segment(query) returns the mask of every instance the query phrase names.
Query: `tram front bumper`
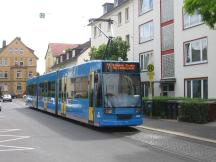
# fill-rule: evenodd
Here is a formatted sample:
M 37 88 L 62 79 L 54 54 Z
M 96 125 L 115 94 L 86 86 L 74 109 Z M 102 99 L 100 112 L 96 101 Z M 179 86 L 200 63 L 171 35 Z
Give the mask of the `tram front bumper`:
M 138 117 L 140 118 L 135 118 L 128 120 L 116 120 L 104 119 L 100 120 L 99 125 L 101 127 L 113 127 L 111 126 L 115 127 L 128 126 L 135 126 L 143 124 L 143 117 Z

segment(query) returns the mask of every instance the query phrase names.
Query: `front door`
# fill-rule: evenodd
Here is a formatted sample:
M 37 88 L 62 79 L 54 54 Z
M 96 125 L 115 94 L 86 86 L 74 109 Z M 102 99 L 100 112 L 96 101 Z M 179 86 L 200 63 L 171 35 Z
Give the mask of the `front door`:
M 91 122 L 93 125 L 94 121 L 94 72 L 92 72 L 89 77 L 89 109 L 88 113 L 89 111 L 88 115 L 89 113 L 88 118 L 89 116 L 88 120 L 90 124 Z
M 66 95 L 67 83 L 66 85 L 67 78 L 64 76 L 62 79 L 61 83 L 62 83 L 61 87 L 62 85 L 61 90 L 62 90 L 61 95 L 61 115 L 64 116 L 66 115 Z

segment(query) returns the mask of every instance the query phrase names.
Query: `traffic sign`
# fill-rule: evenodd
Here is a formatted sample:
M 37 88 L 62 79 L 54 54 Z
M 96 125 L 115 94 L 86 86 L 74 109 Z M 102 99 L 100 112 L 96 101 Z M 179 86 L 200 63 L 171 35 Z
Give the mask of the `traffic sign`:
M 154 70 L 154 65 L 153 64 L 149 64 L 147 67 L 148 72 L 153 72 Z
M 153 81 L 154 79 L 154 72 L 148 72 L 148 79 L 149 81 Z

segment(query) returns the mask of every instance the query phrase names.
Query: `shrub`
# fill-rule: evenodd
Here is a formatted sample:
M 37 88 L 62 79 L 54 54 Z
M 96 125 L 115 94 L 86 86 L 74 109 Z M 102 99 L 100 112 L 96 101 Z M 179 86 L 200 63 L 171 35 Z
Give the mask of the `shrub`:
M 202 100 L 198 100 L 194 99 L 196 100 L 185 100 L 180 103 L 180 106 L 178 114 L 179 114 L 178 117 L 179 120 L 182 121 L 197 123 L 207 123 L 208 121 L 208 102 Z

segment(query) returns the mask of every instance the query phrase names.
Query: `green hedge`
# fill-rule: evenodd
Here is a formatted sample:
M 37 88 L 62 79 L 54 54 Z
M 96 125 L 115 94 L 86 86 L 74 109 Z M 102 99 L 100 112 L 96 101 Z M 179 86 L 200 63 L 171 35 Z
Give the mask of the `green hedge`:
M 182 98 L 164 97 L 155 97 L 151 100 L 152 102 L 152 108 L 149 108 L 148 106 L 149 100 L 147 98 L 143 98 L 143 100 L 144 114 L 148 116 L 155 117 L 165 118 L 176 119 L 177 110 L 176 105 L 173 105 L 173 101 L 175 103 L 182 99 Z
M 197 123 L 207 123 L 208 121 L 208 102 L 204 101 L 196 101 L 198 100 L 192 101 L 192 100 L 190 101 L 183 101 L 180 103 L 179 114 L 178 118 L 181 122 L 182 121 Z
M 216 120 L 216 104 L 212 106 L 208 100 L 196 99 L 183 98 L 167 97 L 153 97 L 151 101 L 152 101 L 152 108 L 149 108 L 148 105 L 149 100 L 147 98 L 143 98 L 143 102 L 144 114 L 151 117 L 156 117 L 170 119 L 177 119 L 181 121 L 197 123 L 206 123 L 210 121 Z

